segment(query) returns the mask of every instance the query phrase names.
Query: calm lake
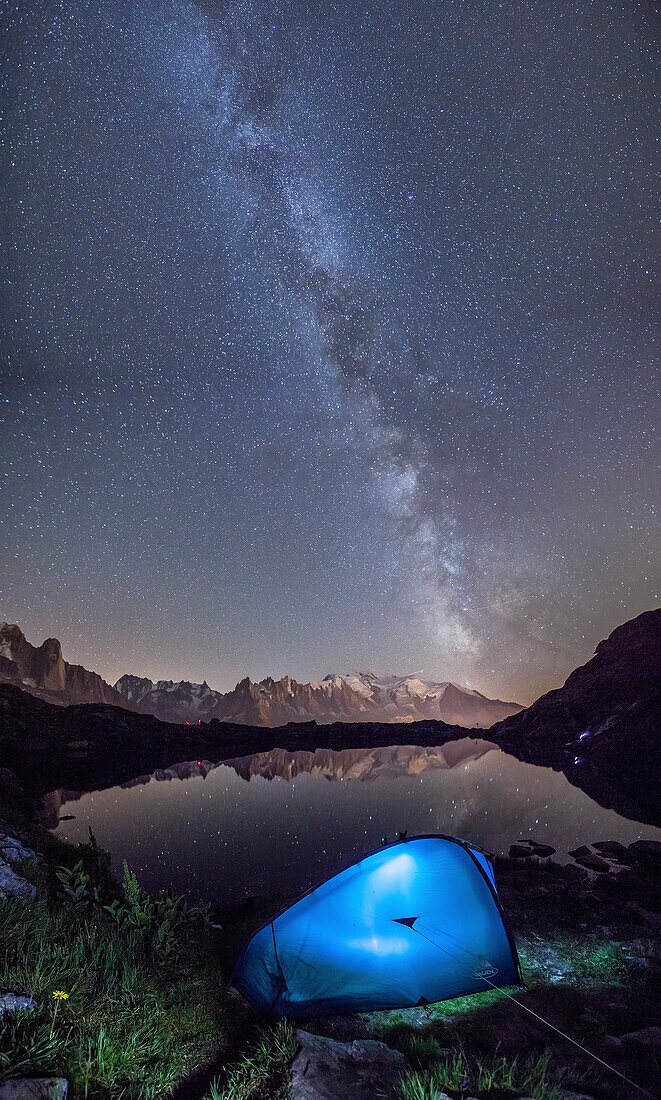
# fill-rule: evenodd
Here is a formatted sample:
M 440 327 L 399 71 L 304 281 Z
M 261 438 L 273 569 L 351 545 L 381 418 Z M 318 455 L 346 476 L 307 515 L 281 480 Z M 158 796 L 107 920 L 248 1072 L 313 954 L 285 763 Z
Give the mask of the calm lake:
M 110 850 L 116 870 L 125 858 L 145 888 L 153 892 L 166 887 L 218 905 L 234 904 L 246 898 L 297 894 L 380 845 L 383 837 L 394 840 L 401 829 L 410 835 L 437 832 L 465 838 L 494 853 L 507 853 L 511 842 L 529 837 L 553 845 L 560 860 L 576 845 L 611 838 L 627 844 L 641 837 L 661 839 L 661 830 L 628 820 L 596 803 L 558 772 L 522 762 L 484 741 L 468 738 L 436 748 L 397 747 L 362 750 L 296 752 L 275 751 L 220 764 L 202 760 L 183 763 L 115 788 L 89 793 L 58 791 L 47 796 L 52 813 L 76 816 L 58 823 L 57 834 L 73 842 L 87 841 L 90 825 L 100 845 Z

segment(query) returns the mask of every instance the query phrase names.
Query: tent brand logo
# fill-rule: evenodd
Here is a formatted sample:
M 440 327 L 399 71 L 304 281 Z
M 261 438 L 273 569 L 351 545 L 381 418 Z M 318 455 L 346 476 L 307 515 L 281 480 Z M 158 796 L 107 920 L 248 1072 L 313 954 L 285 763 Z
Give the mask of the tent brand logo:
M 484 966 L 475 969 L 473 972 L 473 976 L 477 978 L 490 978 L 494 976 L 499 972 L 497 967 Z

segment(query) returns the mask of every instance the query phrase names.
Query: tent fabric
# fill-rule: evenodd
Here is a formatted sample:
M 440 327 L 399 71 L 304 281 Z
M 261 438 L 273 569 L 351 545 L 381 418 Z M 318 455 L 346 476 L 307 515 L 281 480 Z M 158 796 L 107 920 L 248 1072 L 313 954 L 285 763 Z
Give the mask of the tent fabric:
M 377 850 L 307 893 L 253 936 L 240 956 L 233 975 L 233 984 L 256 1006 L 280 1016 L 326 1015 L 410 1007 L 520 982 L 519 960 L 497 896 L 492 864 L 483 852 L 454 837 L 426 836 L 400 841 Z

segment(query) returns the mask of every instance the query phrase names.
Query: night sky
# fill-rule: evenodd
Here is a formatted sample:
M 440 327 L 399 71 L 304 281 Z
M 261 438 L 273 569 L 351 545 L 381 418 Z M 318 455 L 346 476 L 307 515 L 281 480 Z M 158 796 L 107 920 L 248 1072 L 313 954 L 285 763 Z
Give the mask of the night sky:
M 356 668 L 450 678 L 523 703 L 560 682 L 614 626 L 658 602 L 658 324 L 653 275 L 658 216 L 655 102 L 659 17 L 652 2 L 394 0 L 225 3 L 15 0 L 3 6 L 3 173 L 6 185 L 0 445 L 0 617 L 19 623 L 33 643 L 58 635 L 67 656 L 114 679 L 124 671 L 230 687 L 244 675 L 291 674 L 301 681 Z

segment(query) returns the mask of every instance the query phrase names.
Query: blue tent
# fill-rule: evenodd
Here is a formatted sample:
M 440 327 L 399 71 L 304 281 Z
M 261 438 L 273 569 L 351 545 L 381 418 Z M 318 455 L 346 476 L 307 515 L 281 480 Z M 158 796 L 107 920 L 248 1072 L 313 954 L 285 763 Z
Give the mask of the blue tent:
M 249 941 L 235 967 L 233 983 L 253 1004 L 281 1016 L 326 1015 L 416 1006 L 521 981 L 516 947 L 506 925 L 498 897 L 491 861 L 478 849 L 456 838 L 430 835 L 413 838 L 382 847 L 307 893 L 263 928 Z

